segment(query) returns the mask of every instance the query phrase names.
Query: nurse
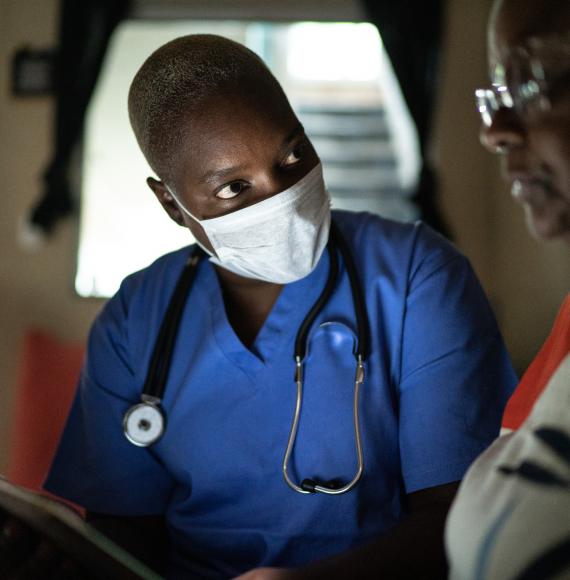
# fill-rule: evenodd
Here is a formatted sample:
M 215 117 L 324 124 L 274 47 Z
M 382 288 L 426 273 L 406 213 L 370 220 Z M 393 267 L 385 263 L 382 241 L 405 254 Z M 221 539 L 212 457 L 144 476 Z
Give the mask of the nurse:
M 441 533 L 448 507 L 468 464 L 497 436 L 503 408 L 516 380 L 490 308 L 465 257 L 422 223 L 401 225 L 373 215 L 332 211 L 332 220 L 350 249 L 363 291 L 370 336 L 359 405 L 364 463 L 364 475 L 353 490 L 338 496 L 296 493 L 283 479 L 282 464 L 296 402 L 294 350 L 297 331 L 326 284 L 333 259 L 327 245 L 332 227 L 330 205 L 318 157 L 275 78 L 257 56 L 237 43 L 209 34 L 175 39 L 152 54 L 137 73 L 129 94 L 129 113 L 136 138 L 155 175 L 146 182 L 174 223 L 191 231 L 203 253 L 183 307 L 162 404 L 167 423 L 163 435 L 149 447 L 136 447 L 123 434 L 123 416 L 140 398 L 159 331 L 175 287 L 193 248 L 185 248 L 164 256 L 144 270 L 128 277 L 94 323 L 76 399 L 45 489 L 86 507 L 89 521 L 170 578 L 362 578 L 439 578 L 446 572 Z M 350 481 L 357 467 L 352 416 L 357 325 L 346 260 L 339 254 L 339 273 L 332 292 L 310 329 L 306 347 L 303 406 L 288 472 L 294 481 L 312 478 L 333 484 Z

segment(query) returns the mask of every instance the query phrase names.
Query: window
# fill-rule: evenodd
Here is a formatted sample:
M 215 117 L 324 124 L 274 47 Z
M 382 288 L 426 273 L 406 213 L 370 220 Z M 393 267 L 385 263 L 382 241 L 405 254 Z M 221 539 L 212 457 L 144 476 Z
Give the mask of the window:
M 333 207 L 372 211 L 395 219 L 412 220 L 418 213 L 409 198 L 417 177 L 419 158 L 416 137 L 376 29 L 370 24 L 304 22 L 287 24 L 234 21 L 177 21 L 127 21 L 115 32 L 88 115 L 84 146 L 78 268 L 75 287 L 80 295 L 106 297 L 114 294 L 124 276 L 147 265 L 162 254 L 192 242 L 191 233 L 171 222 L 146 185 L 145 178 L 152 173 L 139 150 L 128 122 L 127 97 L 130 82 L 143 60 L 160 45 L 183 34 L 208 32 L 222 35 L 247 45 L 264 59 L 283 86 L 323 162 L 325 179 L 333 200 Z

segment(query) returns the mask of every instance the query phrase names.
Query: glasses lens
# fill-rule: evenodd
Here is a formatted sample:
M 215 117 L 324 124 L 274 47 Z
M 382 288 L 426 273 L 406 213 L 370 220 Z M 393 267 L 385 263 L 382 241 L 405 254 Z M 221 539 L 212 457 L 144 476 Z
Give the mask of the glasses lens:
M 538 39 L 534 39 L 528 43 L 528 47 L 518 49 L 512 60 L 512 71 L 508 86 L 513 94 L 516 110 L 529 119 L 535 118 L 552 107 L 552 99 L 556 94 L 561 81 L 564 77 L 564 70 L 568 71 L 568 64 L 570 60 L 570 53 L 560 42 L 547 42 Z
M 484 125 L 488 127 L 492 124 L 493 118 L 499 107 L 497 96 L 495 90 L 491 89 L 477 89 L 475 92 L 475 98 L 477 110 L 478 110 Z

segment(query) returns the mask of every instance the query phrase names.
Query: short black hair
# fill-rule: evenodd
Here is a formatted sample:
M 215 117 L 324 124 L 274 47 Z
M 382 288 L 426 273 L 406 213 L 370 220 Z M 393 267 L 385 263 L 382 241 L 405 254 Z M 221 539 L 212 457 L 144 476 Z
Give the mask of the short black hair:
M 130 121 L 138 143 L 150 166 L 162 180 L 171 179 L 177 151 L 181 145 L 190 115 L 196 114 L 210 97 L 231 92 L 234 96 L 239 91 L 250 98 L 253 92 L 260 96 L 281 99 L 288 105 L 287 99 L 280 85 L 263 61 L 253 52 L 241 44 L 220 36 L 207 34 L 198 34 L 180 37 L 162 46 L 149 56 L 134 77 L 129 91 L 128 106 Z

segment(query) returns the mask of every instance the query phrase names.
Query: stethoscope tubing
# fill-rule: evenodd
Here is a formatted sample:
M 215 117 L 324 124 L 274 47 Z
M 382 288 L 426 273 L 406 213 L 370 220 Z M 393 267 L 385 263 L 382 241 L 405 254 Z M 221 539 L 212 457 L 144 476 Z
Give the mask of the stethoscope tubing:
M 318 492 L 329 495 L 341 495 L 353 489 L 360 479 L 364 470 L 364 462 L 360 429 L 359 408 L 360 387 L 364 381 L 364 362 L 368 354 L 369 323 L 366 311 L 364 295 L 349 247 L 334 221 L 331 224 L 331 235 L 328 246 L 329 258 L 329 275 L 324 289 L 304 320 L 299 330 L 295 344 L 295 365 L 296 399 L 294 413 L 282 466 L 282 473 L 287 484 L 296 492 L 306 494 Z M 298 430 L 303 396 L 303 362 L 306 355 L 306 343 L 309 330 L 319 313 L 332 295 L 338 274 L 338 265 L 337 246 L 343 257 L 349 280 L 357 324 L 357 343 L 355 352 L 356 364 L 353 409 L 353 413 L 357 468 L 352 480 L 343 485 L 327 484 L 311 479 L 304 479 L 299 486 L 292 480 L 288 468 L 295 444 Z
M 177 283 L 161 325 L 147 373 L 143 390 L 143 394 L 156 400 L 161 401 L 163 397 L 168 376 L 176 339 L 184 307 L 194 280 L 198 263 L 204 253 L 198 245 L 187 260 L 183 271 Z
M 331 223 L 331 234 L 340 251 L 343 256 L 345 267 L 347 271 L 357 323 L 357 346 L 355 354 L 356 359 L 360 356 L 363 362 L 368 358 L 369 352 L 369 343 L 370 337 L 369 324 L 364 293 L 351 251 L 344 237 L 336 224 L 333 220 Z

